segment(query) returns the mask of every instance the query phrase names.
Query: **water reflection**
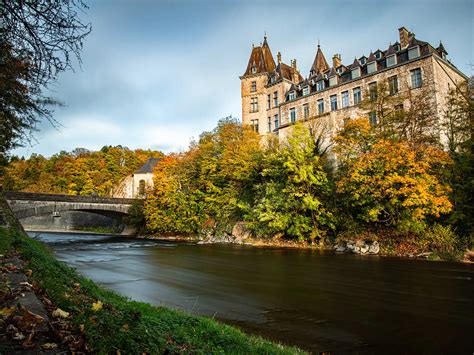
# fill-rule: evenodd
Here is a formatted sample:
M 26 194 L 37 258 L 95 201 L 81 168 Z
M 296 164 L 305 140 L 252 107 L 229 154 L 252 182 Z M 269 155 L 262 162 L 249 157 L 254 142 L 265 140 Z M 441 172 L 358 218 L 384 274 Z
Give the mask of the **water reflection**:
M 474 328 L 472 280 L 474 269 L 471 265 L 402 260 L 394 258 L 367 257 L 298 250 L 276 249 L 257 249 L 252 247 L 199 245 L 130 239 L 106 236 L 44 233 L 34 237 L 51 246 L 58 258 L 76 268 L 79 272 L 101 284 L 133 299 L 215 317 L 253 332 L 316 352 L 326 350 L 341 353 L 470 353 L 474 348 L 471 332 Z

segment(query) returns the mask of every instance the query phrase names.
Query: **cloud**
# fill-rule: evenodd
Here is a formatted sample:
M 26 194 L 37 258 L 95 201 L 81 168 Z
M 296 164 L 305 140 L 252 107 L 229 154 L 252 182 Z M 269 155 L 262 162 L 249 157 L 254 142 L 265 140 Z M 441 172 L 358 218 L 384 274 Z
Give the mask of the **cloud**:
M 315 54 L 318 38 L 329 63 L 334 53 L 340 53 L 344 63 L 352 63 L 354 57 L 369 53 L 370 49 L 384 49 L 398 38 L 398 28 L 403 25 L 414 30 L 419 38 L 436 45 L 438 40 L 442 39 L 455 64 L 465 72 L 470 71 L 468 64 L 474 62 L 470 48 L 466 43 L 472 43 L 472 3 L 464 0 L 454 0 L 451 7 L 440 1 L 385 1 L 383 5 L 374 0 L 353 2 L 343 1 L 297 1 L 290 3 L 278 0 L 244 1 L 169 1 L 93 1 L 86 19 L 93 23 L 93 31 L 84 44 L 82 69 L 61 74 L 50 94 L 64 102 L 67 106 L 55 109 L 55 119 L 65 126 L 59 133 L 46 124 L 40 124 L 39 144 L 29 148 L 18 149 L 12 153 L 24 155 L 36 152 L 46 155 L 79 147 L 98 149 L 106 144 L 148 148 L 153 147 L 167 151 L 185 149 L 191 137 L 198 137 L 202 131 L 212 129 L 219 119 L 228 115 L 241 117 L 240 84 L 239 78 L 246 66 L 252 43 L 259 44 L 266 30 L 274 56 L 280 50 L 286 63 L 296 57 L 302 76 L 307 76 Z M 443 18 L 441 23 L 434 18 Z

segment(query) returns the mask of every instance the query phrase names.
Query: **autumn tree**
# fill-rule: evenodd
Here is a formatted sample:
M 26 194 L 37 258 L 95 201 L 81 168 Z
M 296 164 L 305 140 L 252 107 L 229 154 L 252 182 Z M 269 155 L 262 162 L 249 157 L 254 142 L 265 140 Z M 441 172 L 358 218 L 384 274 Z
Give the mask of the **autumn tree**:
M 452 163 L 447 153 L 433 146 L 422 144 L 412 144 L 408 141 L 397 141 L 378 138 L 374 140 L 368 129 L 368 125 L 359 120 L 349 125 L 340 132 L 336 140 L 340 143 L 336 150 L 339 158 L 347 162 L 337 184 L 338 193 L 342 194 L 349 201 L 353 213 L 362 221 L 369 224 L 396 227 L 415 228 L 421 224 L 429 217 L 438 217 L 451 211 L 452 205 L 449 199 L 450 187 L 446 182 L 442 172 Z

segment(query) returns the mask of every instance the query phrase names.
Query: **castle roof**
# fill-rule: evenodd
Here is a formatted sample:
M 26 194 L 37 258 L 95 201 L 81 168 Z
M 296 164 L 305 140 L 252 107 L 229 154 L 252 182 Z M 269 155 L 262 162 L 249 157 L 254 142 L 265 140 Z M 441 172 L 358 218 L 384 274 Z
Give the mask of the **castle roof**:
M 271 73 L 276 67 L 275 62 L 273 57 L 269 46 L 266 37 L 264 37 L 264 41 L 261 46 L 253 47 L 244 76 L 247 75 L 266 73 Z M 254 72 L 252 72 L 252 68 L 256 68 Z
M 155 167 L 161 159 L 162 158 L 149 158 L 145 163 L 145 164 L 141 166 L 138 170 L 136 170 L 134 174 L 142 174 L 153 173 L 153 171 Z
M 317 52 L 312 66 L 310 71 L 314 71 L 316 73 L 320 73 L 325 71 L 329 69 L 329 66 L 320 47 L 319 43 L 318 45 Z

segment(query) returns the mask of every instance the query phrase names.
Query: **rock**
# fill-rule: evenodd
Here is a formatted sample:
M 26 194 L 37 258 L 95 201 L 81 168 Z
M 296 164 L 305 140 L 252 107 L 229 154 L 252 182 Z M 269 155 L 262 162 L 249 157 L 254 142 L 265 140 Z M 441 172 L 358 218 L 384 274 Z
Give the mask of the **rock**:
M 247 239 L 251 237 L 251 233 L 244 222 L 239 222 L 234 225 L 234 226 L 231 233 L 234 238 L 234 242 L 242 243 L 245 239 Z
M 360 247 L 360 252 L 361 254 L 365 254 L 369 252 L 370 247 L 367 243 L 363 242 L 365 243 Z
M 369 247 L 369 251 L 368 249 L 369 254 L 378 254 L 380 251 L 380 246 L 378 242 L 376 241 L 374 241 Z
M 335 251 L 338 252 L 342 252 L 342 253 L 347 251 L 347 248 L 345 246 L 341 245 L 337 245 L 335 248 Z

